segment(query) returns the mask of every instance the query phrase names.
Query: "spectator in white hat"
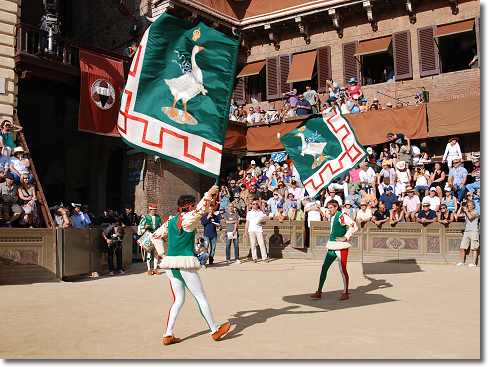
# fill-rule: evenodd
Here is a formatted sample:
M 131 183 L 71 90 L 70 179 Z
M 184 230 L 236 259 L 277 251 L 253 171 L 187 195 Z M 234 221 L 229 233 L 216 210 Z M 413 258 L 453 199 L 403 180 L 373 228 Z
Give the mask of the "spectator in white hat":
M 33 184 L 34 179 L 30 174 L 29 170 L 30 166 L 30 161 L 26 158 L 24 158 L 24 154 L 27 153 L 22 147 L 16 147 L 12 152 L 12 156 L 9 161 L 9 170 L 14 174 L 15 180 L 15 184 L 18 185 L 20 180 L 20 175 L 25 173 L 29 175 L 29 184 Z
M 437 196 L 435 187 L 430 187 L 429 192 L 429 196 L 424 197 L 422 200 L 422 205 L 428 202 L 430 205 L 430 210 L 436 212 L 439 210 L 440 204 L 440 198 Z

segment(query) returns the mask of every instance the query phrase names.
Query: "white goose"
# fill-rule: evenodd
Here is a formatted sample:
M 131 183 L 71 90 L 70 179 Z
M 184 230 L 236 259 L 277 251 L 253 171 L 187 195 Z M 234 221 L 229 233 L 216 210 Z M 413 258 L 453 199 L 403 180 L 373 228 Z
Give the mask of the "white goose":
M 192 116 L 187 113 L 187 101 L 200 93 L 200 92 L 205 96 L 207 92 L 203 85 L 203 76 L 201 70 L 196 63 L 195 55 L 205 48 L 195 45 L 192 50 L 191 61 L 192 71 L 185 74 L 177 78 L 169 79 L 164 79 L 174 97 L 174 101 L 171 109 L 169 115 L 176 117 L 177 115 L 175 108 L 177 101 L 181 99 L 184 107 L 186 120 L 188 121 L 192 120 Z
M 314 159 L 314 165 L 317 165 L 316 155 L 318 154 L 320 155 L 320 159 L 323 160 L 327 158 L 325 157 L 324 157 L 322 153 L 324 149 L 327 144 L 327 142 L 323 143 L 307 143 L 306 141 L 303 133 L 298 133 L 294 136 L 298 136 L 301 138 L 302 142 L 302 148 L 301 155 L 304 156 L 305 154 L 312 155 L 313 155 Z

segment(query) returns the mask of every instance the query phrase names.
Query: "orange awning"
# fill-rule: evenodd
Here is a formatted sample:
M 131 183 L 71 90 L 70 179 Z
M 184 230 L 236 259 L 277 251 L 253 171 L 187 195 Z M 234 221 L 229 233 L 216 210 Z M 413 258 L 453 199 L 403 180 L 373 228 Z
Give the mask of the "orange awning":
M 456 34 L 471 31 L 473 31 L 473 29 L 475 21 L 473 19 L 465 21 L 451 24 L 442 25 L 437 27 L 436 33 L 434 37 L 438 37 Z
M 261 61 L 253 63 L 252 63 L 245 65 L 245 66 L 241 72 L 236 76 L 238 77 L 242 77 L 259 74 L 263 68 L 266 64 L 266 61 Z
M 314 51 L 303 53 L 293 55 L 292 62 L 286 83 L 290 83 L 311 80 L 315 63 L 317 53 L 315 49 Z
M 392 36 L 387 36 L 389 37 L 385 37 L 363 41 L 360 42 L 355 54 L 354 55 L 355 57 L 359 56 L 372 55 L 387 52 L 392 52 L 389 49 L 391 44 Z

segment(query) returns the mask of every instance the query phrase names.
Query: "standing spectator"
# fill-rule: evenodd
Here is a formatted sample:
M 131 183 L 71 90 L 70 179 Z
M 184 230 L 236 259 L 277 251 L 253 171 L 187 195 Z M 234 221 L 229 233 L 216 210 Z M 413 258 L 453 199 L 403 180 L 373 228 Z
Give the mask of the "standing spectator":
M 470 68 L 475 69 L 473 68 L 478 68 L 479 62 L 478 63 L 477 47 L 472 45 L 471 50 L 474 56 L 473 57 L 473 58 L 468 65 Z
M 15 179 L 13 174 L 10 171 L 6 176 L 5 182 L 0 183 L 0 199 L 3 201 L 2 206 L 2 216 L 5 222 L 4 226 L 8 228 L 12 227 L 11 223 L 20 217 L 23 211 L 21 207 L 18 203 L 19 199 L 18 194 L 18 187 L 14 184 Z
M 465 168 L 460 166 L 460 160 L 456 158 L 453 162 L 454 167 L 450 169 L 449 174 L 448 182 L 449 182 L 453 189 L 457 189 L 458 191 L 457 202 L 461 202 L 464 197 L 466 190 L 466 186 L 465 186 L 467 178 L 468 173 Z
M 410 153 L 411 149 L 410 144 L 410 139 L 403 134 L 397 133 L 399 134 L 394 134 L 390 132 L 387 135 L 388 140 L 394 142 L 397 151 L 399 155 L 398 160 L 406 162 L 407 169 L 411 159 L 411 155 Z
M 341 209 L 342 207 L 342 200 L 336 193 L 335 189 L 333 187 L 329 189 L 328 188 L 329 194 L 330 195 L 325 198 L 323 206 L 326 207 L 327 207 L 328 201 L 329 203 L 332 199 L 333 200 L 337 201 Z M 325 194 L 325 191 L 324 192 Z
M 312 108 L 311 113 L 318 113 L 320 109 L 320 103 L 319 96 L 317 92 L 311 88 L 310 84 L 306 84 L 306 90 L 303 94 L 304 99 L 309 102 Z
M 14 148 L 15 148 L 15 144 L 13 138 L 12 132 L 20 132 L 23 128 L 19 126 L 13 126 L 9 120 L 3 120 L 0 124 L 0 147 L 2 147 L 2 152 L 8 157 L 10 157 Z
M 407 195 L 408 196 L 404 198 L 403 203 L 404 216 L 407 222 L 415 222 L 416 220 L 416 213 L 420 210 L 421 204 L 419 197 L 419 196 L 415 195 L 414 189 L 410 187 L 406 188 Z
M 390 225 L 394 225 L 399 222 L 405 222 L 404 213 L 403 209 L 402 211 L 402 206 L 400 202 L 397 201 L 392 204 L 392 208 L 390 211 Z
M 347 95 L 350 97 L 359 96 L 355 99 L 359 99 L 363 98 L 363 93 L 360 86 L 357 84 L 357 80 L 353 77 L 347 82 L 351 84 L 351 85 L 347 90 Z
M 118 224 L 112 224 L 103 231 L 101 235 L 104 239 L 108 245 L 114 245 L 117 247 L 107 248 L 107 257 L 109 269 L 109 275 L 112 276 L 114 275 L 114 271 L 113 258 L 115 253 L 117 260 L 117 269 L 119 274 L 125 274 L 122 268 L 122 242 L 125 232 L 123 228 Z
M 235 180 L 231 180 L 230 182 L 229 193 L 231 194 L 232 198 L 233 199 L 236 193 L 240 193 L 240 187 L 237 185 Z
M 325 108 L 325 104 L 330 104 L 332 100 L 332 98 L 335 98 L 334 101 L 340 98 L 340 88 L 338 83 L 333 81 L 332 78 L 328 78 L 326 82 L 326 86 L 328 90 L 329 95 L 328 99 L 324 101 L 324 106 Z
M 445 188 L 445 195 L 443 199 L 442 198 L 441 203 L 446 205 L 448 211 L 451 211 L 452 213 L 456 213 L 458 208 L 458 203 L 456 198 L 452 194 L 451 188 L 449 186 Z
M 285 97 L 288 96 L 289 98 L 289 102 L 292 109 L 294 109 L 295 108 L 298 101 L 298 92 L 297 88 L 293 88 L 292 91 L 287 93 L 283 93 L 284 98 Z
M 244 237 L 247 237 L 249 234 L 250 241 L 252 258 L 254 263 L 258 262 L 257 261 L 256 240 L 260 247 L 263 262 L 268 263 L 269 259 L 266 252 L 266 248 L 263 235 L 262 229 L 262 225 L 266 223 L 266 218 L 263 212 L 259 210 L 259 205 L 257 200 L 253 200 L 252 205 L 252 209 L 247 213 L 246 218 Z
M 125 49 L 124 48 L 123 54 L 124 56 L 133 57 L 137 50 L 137 45 L 136 43 L 132 43 L 132 44 Z
M 385 162 L 390 160 L 391 158 L 391 154 L 388 148 L 388 146 L 384 146 L 382 152 L 380 154 L 380 158 L 381 162 Z
M 223 208 L 226 212 L 230 201 L 230 194 L 226 185 L 222 185 L 219 194 L 219 208 Z
M 417 106 L 418 106 L 423 103 L 422 96 L 421 94 L 416 94 L 415 97 L 414 105 Z
M 387 210 L 389 211 L 393 209 L 393 204 L 398 201 L 397 195 L 393 194 L 393 189 L 391 186 L 387 186 L 384 193 L 380 196 L 379 200 L 380 204 L 384 204 Z
M 436 222 L 437 222 L 437 216 L 435 212 L 431 210 L 430 209 L 430 202 L 427 200 L 422 203 L 422 210 L 419 211 L 416 215 L 417 218 L 416 221 L 425 224 Z
M 122 226 L 122 227 L 131 226 L 137 226 L 139 223 L 140 218 L 138 217 L 136 213 L 133 212 L 133 208 L 130 204 L 126 204 L 128 205 L 125 205 L 125 212 L 121 214 L 120 219 L 119 219 Z M 88 209 L 88 206 L 85 207 Z
M 436 162 L 434 170 L 431 176 L 431 182 L 430 186 L 436 188 L 437 195 L 442 199 L 443 195 L 442 190 L 445 184 L 445 176 L 446 178 L 445 172 L 441 170 L 441 166 L 440 162 Z
M 429 190 L 429 196 L 425 196 L 422 200 L 422 204 L 428 201 L 430 204 L 430 209 L 435 212 L 437 212 L 439 210 L 440 204 L 440 199 L 436 194 L 436 189 L 433 187 L 432 186 Z
M 352 204 L 350 200 L 345 200 L 344 207 L 342 211 L 342 212 L 346 214 L 354 221 L 356 220 L 356 211 L 352 206 Z
M 372 210 L 367 207 L 368 205 L 366 201 L 361 201 L 360 205 L 360 209 L 356 213 L 356 222 L 359 224 L 371 221 L 372 217 L 372 212 L 370 211 Z
M 452 168 L 452 164 L 454 160 L 459 160 L 463 163 L 462 153 L 458 142 L 460 138 L 456 137 L 451 137 L 449 140 L 448 144 L 446 146 L 445 152 L 441 163 L 445 163 L 447 157 L 447 161 L 449 170 Z
M 266 185 L 260 193 L 259 191 L 259 206 L 264 212 L 264 206 L 266 206 L 268 202 L 272 197 L 273 199 L 273 193 L 271 190 L 270 191 Z
M 469 200 L 466 206 L 462 208 L 465 214 L 465 218 L 466 223 L 463 238 L 461 242 L 460 250 L 461 254 L 461 262 L 456 265 L 459 266 L 463 266 L 465 262 L 466 258 L 466 249 L 471 248 L 473 256 L 472 264 L 471 262 L 467 267 L 476 267 L 476 262 L 478 254 L 479 244 L 479 230 L 478 226 L 479 218 L 479 214 L 474 208 L 474 202 L 471 200 Z
M 356 193 L 356 187 L 354 186 L 352 186 L 349 192 L 349 195 L 345 196 L 345 200 L 347 201 L 348 200 L 352 203 L 352 207 L 357 210 L 360 208 L 361 197 L 360 195 Z
M 360 104 L 359 109 L 360 113 L 367 112 L 369 109 L 369 107 L 367 103 L 367 99 L 366 98 L 362 98 L 360 101 Z
M 291 205 L 291 207 L 287 214 L 289 219 L 292 221 L 303 221 L 305 218 L 305 216 L 302 210 L 297 208 L 297 203 L 295 202 L 294 201 Z
M 251 89 L 251 93 L 250 98 L 251 103 L 258 103 L 259 101 L 259 95 L 256 89 L 256 87 L 252 87 Z
M 288 219 L 287 214 L 287 213 L 284 209 L 282 204 L 278 202 L 277 207 L 277 211 L 273 218 L 275 220 L 279 220 L 281 224 L 286 219 Z
M 384 223 L 390 220 L 390 213 L 386 208 L 386 207 L 383 203 L 379 203 L 378 208 L 374 213 L 372 218 L 372 222 L 373 222 L 379 227 Z
M 200 238 L 196 238 L 195 242 L 194 253 L 195 255 L 198 259 L 201 265 L 201 269 L 206 269 L 206 265 L 205 265 L 209 257 L 209 255 L 207 247 L 205 247 L 205 242 L 203 238 L 199 237 Z
M 109 225 L 113 224 L 118 221 L 118 220 L 114 214 L 112 209 L 108 209 L 104 211 L 104 216 L 99 217 L 99 221 L 100 225 Z
M 388 160 L 382 162 L 382 169 L 377 176 L 377 182 L 379 194 L 382 195 L 384 192 L 384 188 L 388 186 L 395 188 L 396 175 L 395 170 L 395 169 L 391 167 L 391 162 Z
M 359 176 L 362 187 L 368 192 L 372 192 L 376 197 L 376 187 L 374 183 L 375 183 L 376 175 L 374 170 L 365 163 L 362 163 L 361 171 L 359 172 Z
M 213 207 L 209 207 L 208 213 L 201 218 L 201 223 L 204 228 L 204 238 L 206 247 L 210 250 L 209 261 L 209 265 L 212 265 L 214 262 L 214 257 L 217 239 L 217 233 L 216 228 L 222 229 L 219 222 L 217 222 Z
M 240 264 L 242 263 L 239 259 L 239 235 L 238 231 L 239 217 L 238 213 L 235 210 L 233 203 L 229 203 L 228 208 L 228 212 L 226 212 L 224 216 L 224 220 L 226 224 L 226 256 L 227 264 L 230 264 L 230 251 L 231 243 L 235 244 L 234 245 L 234 251 L 235 263 Z
M 440 209 L 441 210 L 437 213 L 438 221 L 438 222 L 444 224 L 448 224 L 454 221 L 454 213 L 448 210 L 447 209 L 447 205 L 445 204 L 441 204 Z
M 380 78 L 379 82 L 381 83 L 384 82 L 391 82 L 395 81 L 394 72 L 394 70 L 391 65 L 387 64 L 386 67 L 386 69 L 384 69 L 383 73 Z
M 359 191 L 361 188 L 361 181 L 359 175 L 360 170 L 361 172 L 361 166 L 360 168 L 359 165 L 349 171 L 349 177 L 350 175 L 349 184 L 348 186 L 350 191 L 352 186 L 355 186 L 356 187 L 356 191 Z
M 144 235 L 146 232 L 153 233 L 157 230 L 162 226 L 162 222 L 161 218 L 157 213 L 157 205 L 151 204 L 149 207 L 149 213 L 141 216 L 138 228 L 137 234 L 140 236 Z M 148 269 L 148 275 L 160 274 L 161 273 L 157 270 L 157 266 L 159 258 L 159 253 L 156 257 L 156 250 L 154 246 L 151 251 L 147 252 L 146 261 Z M 154 264 L 153 269 L 151 269 L 151 260 L 154 260 Z
M 12 152 L 12 156 L 9 161 L 9 168 L 10 172 L 14 174 L 15 180 L 15 184 L 18 185 L 20 181 L 20 175 L 25 173 L 29 175 L 30 180 L 29 181 L 30 184 L 33 184 L 34 180 L 32 176 L 30 175 L 29 171 L 30 165 L 30 161 L 24 157 L 25 152 L 22 147 L 16 147 Z
M 271 214 L 275 215 L 277 211 L 277 204 L 279 203 L 281 204 L 282 202 L 279 197 L 278 191 L 275 187 L 275 189 L 273 189 L 273 197 L 268 200 L 267 205 L 268 206 L 270 207 L 271 213 Z
M 234 98 L 231 98 L 229 110 L 229 116 L 234 116 L 234 111 L 238 110 L 238 106 Z
M 288 193 L 291 194 L 289 193 L 293 194 L 294 199 L 297 204 L 297 208 L 300 209 L 301 209 L 301 202 L 300 198 L 302 197 L 302 193 L 303 189 L 299 187 L 297 181 L 294 179 L 292 179 L 291 182 L 291 187 L 288 187 Z
M 406 167 L 406 162 L 404 161 L 399 161 L 396 166 L 397 167 L 396 174 L 397 183 L 396 188 L 396 195 L 398 196 L 400 201 L 403 201 L 407 185 L 411 184 L 410 183 L 411 177 L 410 172 Z
M 363 201 L 367 202 L 369 210 L 370 209 L 374 209 L 376 208 L 378 204 L 378 200 L 377 200 L 375 195 L 371 194 L 368 194 L 366 190 L 363 188 L 361 188 L 360 193 L 361 197 L 361 201 Z
M 308 225 L 308 229 L 310 226 L 312 221 L 321 221 L 322 217 L 320 209 L 320 204 L 319 202 L 315 202 L 310 198 L 305 206 L 304 211 L 304 213 L 308 213 L 308 219 L 307 223 Z
M 477 190 L 476 189 L 480 188 L 480 158 L 474 158 L 473 161 L 473 165 L 474 165 L 472 173 L 471 171 L 471 176 L 475 178 L 475 182 L 474 182 L 470 184 L 466 185 L 466 187 L 469 192 L 473 192 Z
M 240 193 L 236 193 L 234 196 L 233 205 L 240 217 L 244 218 L 246 213 L 245 209 L 246 207 L 245 201 L 241 198 L 240 197 Z
M 39 223 L 37 208 L 37 200 L 36 191 L 34 186 L 29 184 L 29 174 L 22 174 L 20 177 L 20 184 L 18 188 L 19 203 L 22 203 L 22 208 L 24 213 L 23 217 L 20 221 L 21 225 L 28 223 L 29 224 L 29 228 L 33 228 L 33 222 L 37 227 Z
M 359 113 L 360 111 L 358 101 L 358 95 L 355 95 L 350 97 L 348 102 L 347 105 L 347 109 L 349 112 L 350 113 Z
M 76 228 L 88 228 L 91 223 L 91 222 L 88 216 L 81 212 L 81 204 L 73 203 L 72 204 L 73 208 L 74 206 L 74 214 L 70 217 L 73 222 L 73 227 Z
M 65 228 L 70 227 L 72 226 L 71 222 L 69 218 L 69 208 L 70 207 L 66 206 L 57 205 L 54 209 L 54 222 L 56 227 L 60 227 Z
M 426 197 L 428 194 L 429 187 L 428 185 L 428 181 L 430 178 L 430 172 L 426 170 L 425 169 L 423 163 L 418 163 L 416 168 L 414 172 L 413 179 L 415 181 L 415 185 L 414 190 L 415 190 L 417 195 L 422 196 L 422 192 Z
M 297 116 L 301 116 L 310 114 L 312 110 L 312 106 L 311 105 L 308 101 L 304 99 L 304 95 L 300 94 L 298 98 L 300 98 L 299 99 L 295 106 L 295 109 Z
M 296 203 L 296 199 L 294 197 L 293 193 L 289 192 L 291 193 L 288 193 L 288 196 L 284 203 L 283 207 L 284 211 L 288 212 L 291 208 L 291 205 L 294 203 Z

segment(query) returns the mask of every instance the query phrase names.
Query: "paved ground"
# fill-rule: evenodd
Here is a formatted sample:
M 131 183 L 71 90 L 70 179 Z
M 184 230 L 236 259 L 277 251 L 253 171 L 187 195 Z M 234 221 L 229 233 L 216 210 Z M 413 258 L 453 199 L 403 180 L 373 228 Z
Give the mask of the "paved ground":
M 315 300 L 310 297 L 317 287 L 321 261 L 284 259 L 274 260 L 268 264 L 245 261 L 241 264 L 223 265 L 223 258 L 217 258 L 218 264 L 199 272 L 217 324 L 230 321 L 232 325 L 229 334 L 219 342 L 213 341 L 194 299 L 188 294 L 175 326 L 175 335 L 183 339 L 179 344 L 164 347 L 162 340 L 168 312 L 173 300 L 166 274 L 148 277 L 145 263 L 136 263 L 129 268 L 126 275 L 94 278 L 86 277 L 70 282 L 58 282 L 0 287 L 0 309 L 3 315 L 0 330 L 0 358 L 5 359 L 147 359 L 224 359 L 409 359 L 480 358 L 480 268 L 400 263 L 348 263 L 351 299 L 339 302 L 342 284 L 337 264 L 333 264 L 324 287 L 323 299 Z

